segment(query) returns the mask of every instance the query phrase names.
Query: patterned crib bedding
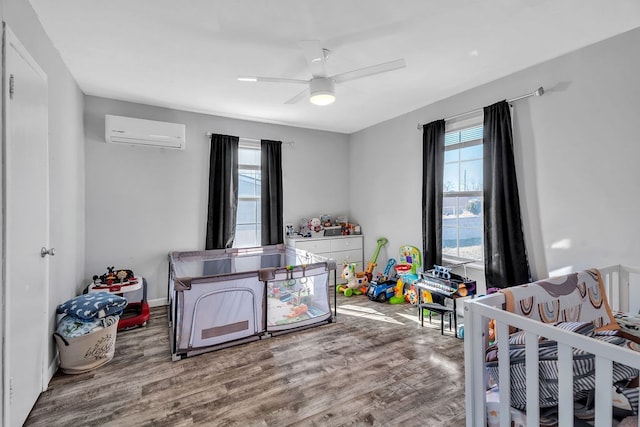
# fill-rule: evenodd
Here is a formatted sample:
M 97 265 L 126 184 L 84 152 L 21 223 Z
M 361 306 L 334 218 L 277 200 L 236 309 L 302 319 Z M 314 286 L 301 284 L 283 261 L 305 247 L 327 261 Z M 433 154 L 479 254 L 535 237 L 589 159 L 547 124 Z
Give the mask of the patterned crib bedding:
M 539 353 L 539 404 L 542 409 L 558 405 L 558 354 L 557 343 L 541 336 L 538 343 Z M 524 331 L 519 331 L 510 335 L 509 342 L 511 386 L 511 406 L 521 410 L 526 409 L 526 376 Z M 595 381 L 595 356 L 582 350 L 573 348 L 574 400 L 584 399 L 594 389 Z M 597 340 L 629 348 L 635 351 L 640 351 L 640 345 L 617 335 L 616 331 L 604 331 L 596 332 L 594 324 L 590 322 L 561 322 L 554 325 L 560 328 L 592 337 Z M 615 362 L 613 368 L 613 385 L 621 389 L 626 389 L 626 384 L 639 375 L 638 370 Z M 499 382 L 498 357 L 498 343 L 495 343 L 486 350 L 486 368 L 495 381 Z M 637 387 L 628 392 L 636 395 L 628 397 L 635 402 L 634 413 L 637 412 Z
M 633 313 L 615 312 L 614 317 L 616 321 L 619 325 L 621 330 L 622 331 L 630 335 L 640 338 L 640 313 L 637 314 Z
M 603 281 L 600 272 L 595 268 L 501 290 L 505 294 L 506 310 L 515 314 L 588 336 L 598 340 L 640 351 L 639 340 L 627 340 L 621 332 L 621 327 L 609 306 Z M 545 408 L 558 405 L 558 393 L 557 342 L 541 337 L 539 343 L 540 408 Z M 509 350 L 511 361 L 511 403 L 514 408 L 521 409 L 526 408 L 526 383 L 524 333 L 510 329 Z M 578 349 L 573 349 L 574 396 L 576 400 L 582 399 L 592 391 L 595 383 L 595 356 Z M 624 388 L 627 383 L 638 376 L 638 370 L 614 362 L 613 371 L 613 385 Z M 497 342 L 486 350 L 486 368 L 494 379 L 498 381 Z M 637 412 L 638 388 L 633 389 L 635 403 L 634 412 Z M 640 324 L 632 325 L 630 318 L 624 329 L 640 328 Z
M 515 314 L 545 323 L 570 322 L 592 322 L 598 331 L 620 329 L 608 304 L 605 287 L 600 272 L 596 269 L 590 269 L 557 277 L 540 280 L 536 282 L 500 290 L 505 295 L 506 305 L 506 310 Z

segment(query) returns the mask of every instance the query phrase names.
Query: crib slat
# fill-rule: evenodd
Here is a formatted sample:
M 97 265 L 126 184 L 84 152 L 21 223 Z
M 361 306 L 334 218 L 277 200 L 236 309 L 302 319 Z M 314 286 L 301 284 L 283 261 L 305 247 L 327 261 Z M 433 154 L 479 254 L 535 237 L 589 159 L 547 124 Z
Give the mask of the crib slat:
M 612 368 L 613 364 L 612 361 L 600 356 L 596 356 L 595 364 L 596 374 L 596 383 L 595 388 L 596 392 L 595 401 L 595 425 L 599 426 L 608 427 L 612 426 L 612 382 Z
M 484 341 L 484 335 L 482 325 L 488 322 L 478 311 L 470 311 L 465 303 L 465 315 L 469 320 L 465 321 L 465 338 L 464 342 L 465 352 L 465 392 L 467 397 L 466 414 L 466 427 L 482 426 L 486 424 L 486 387 L 484 363 L 484 352 L 478 353 L 473 350 L 485 348 Z
M 538 336 L 534 333 L 526 331 L 525 336 L 525 348 L 526 354 L 525 358 L 526 368 L 526 385 L 527 407 L 527 426 L 539 426 L 539 368 L 538 363 L 539 359 L 538 354 Z
M 558 425 L 572 427 L 574 423 L 573 392 L 573 370 L 572 361 L 573 357 L 572 347 L 568 345 L 558 342 L 558 368 L 559 406 L 559 414 Z
M 510 386 L 511 382 L 510 375 L 510 370 L 509 335 L 508 324 L 496 321 L 495 327 L 496 341 L 504 344 L 499 344 L 498 348 L 500 404 L 499 410 L 501 427 L 511 427 L 510 400 Z
M 618 302 L 618 311 L 628 312 L 630 309 L 629 305 L 630 297 L 630 271 L 626 270 L 622 270 L 617 274 L 619 275 L 618 280 L 620 291 L 620 296 Z

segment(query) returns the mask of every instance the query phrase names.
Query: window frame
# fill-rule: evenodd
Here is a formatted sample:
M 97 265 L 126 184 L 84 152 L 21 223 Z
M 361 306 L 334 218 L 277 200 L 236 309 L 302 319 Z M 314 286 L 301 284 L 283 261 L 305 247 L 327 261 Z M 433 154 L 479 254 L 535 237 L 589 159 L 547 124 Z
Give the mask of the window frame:
M 442 237 L 442 260 L 449 260 L 453 262 L 462 262 L 484 266 L 484 215 L 482 215 L 483 220 L 481 238 L 481 259 L 475 259 L 460 256 L 460 237 L 459 212 L 456 216 L 456 228 L 457 255 L 447 254 L 444 253 L 444 222 L 442 226 L 443 239 Z M 481 113 L 473 116 L 459 120 L 453 120 L 445 122 L 445 141 L 446 139 L 446 134 L 463 131 L 474 127 L 483 126 L 483 114 Z M 445 198 L 473 197 L 477 197 L 481 199 L 484 206 L 484 190 L 444 191 L 444 166 L 443 169 L 443 219 L 444 217 Z M 460 142 L 444 146 L 445 152 L 476 146 L 482 146 L 484 142 L 482 137 L 468 141 Z M 461 178 L 459 174 L 458 179 L 458 188 L 460 188 Z M 463 161 L 476 160 L 482 160 L 484 156 L 477 159 L 467 159 Z M 448 162 L 458 164 L 462 163 L 459 157 L 456 162 Z M 460 167 L 457 173 L 461 173 Z
M 254 229 L 253 229 L 256 245 L 240 246 L 236 246 L 236 239 L 234 238 L 233 248 L 241 248 L 252 247 L 261 245 L 261 219 L 259 214 L 260 212 L 261 194 L 257 194 L 252 196 L 243 196 L 238 193 L 238 207 L 241 201 L 256 201 L 257 205 L 255 222 L 239 222 L 239 215 L 236 216 L 236 237 L 239 226 L 254 225 Z M 259 154 L 261 150 L 261 146 L 260 142 L 246 141 L 240 140 L 238 150 L 256 150 Z M 240 180 L 241 171 L 256 171 L 261 173 L 261 165 L 241 163 L 239 160 L 238 167 L 238 183 Z M 240 160 L 240 152 L 238 157 Z

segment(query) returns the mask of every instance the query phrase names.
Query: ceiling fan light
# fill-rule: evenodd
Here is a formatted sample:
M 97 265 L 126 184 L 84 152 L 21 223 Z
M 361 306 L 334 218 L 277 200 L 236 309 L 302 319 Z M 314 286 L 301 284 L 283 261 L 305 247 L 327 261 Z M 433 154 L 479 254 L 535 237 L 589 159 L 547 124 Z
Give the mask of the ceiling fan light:
M 310 102 L 316 105 L 324 106 L 333 103 L 335 100 L 335 93 L 334 84 L 333 80 L 326 78 L 322 77 L 318 77 L 311 80 L 310 85 Z
M 330 93 L 314 93 L 316 94 L 312 94 L 310 98 L 310 102 L 316 105 L 323 106 L 328 105 L 334 102 L 335 98 L 334 94 Z

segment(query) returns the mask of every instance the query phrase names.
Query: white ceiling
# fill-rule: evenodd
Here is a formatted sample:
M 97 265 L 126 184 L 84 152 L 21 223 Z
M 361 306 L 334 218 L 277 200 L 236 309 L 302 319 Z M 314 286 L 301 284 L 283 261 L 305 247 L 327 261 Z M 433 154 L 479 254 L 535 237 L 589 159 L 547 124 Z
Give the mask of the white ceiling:
M 640 26 L 640 0 L 323 0 L 110 0 L 30 0 L 44 27 L 85 94 L 229 117 L 347 133 L 356 131 L 560 55 Z M 304 100 L 291 106 L 283 103 L 301 91 L 300 85 L 276 83 L 250 83 L 237 81 L 238 74 L 305 79 L 312 77 L 298 42 L 317 39 L 332 52 L 326 67 L 329 75 L 405 57 L 407 68 L 339 84 L 336 89 L 336 103 L 321 108 Z

